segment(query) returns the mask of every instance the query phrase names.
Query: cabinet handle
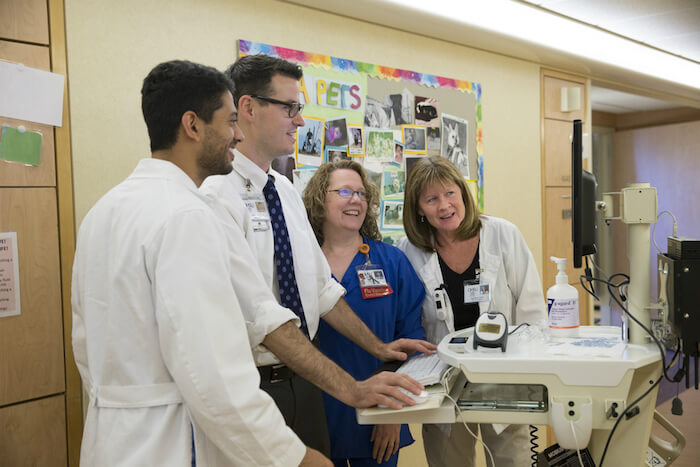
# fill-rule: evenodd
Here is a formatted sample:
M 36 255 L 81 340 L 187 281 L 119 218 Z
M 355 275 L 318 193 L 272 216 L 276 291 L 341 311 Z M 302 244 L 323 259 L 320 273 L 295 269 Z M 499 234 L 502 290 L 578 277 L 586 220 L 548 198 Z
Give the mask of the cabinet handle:
M 561 195 L 561 198 L 564 199 L 571 199 L 571 195 Z

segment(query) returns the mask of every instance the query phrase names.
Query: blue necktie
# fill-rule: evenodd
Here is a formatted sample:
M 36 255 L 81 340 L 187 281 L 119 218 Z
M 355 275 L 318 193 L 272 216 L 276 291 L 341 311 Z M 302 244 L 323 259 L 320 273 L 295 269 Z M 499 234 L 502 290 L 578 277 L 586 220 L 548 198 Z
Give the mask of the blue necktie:
M 292 310 L 301 320 L 301 330 L 308 338 L 309 334 L 296 279 L 291 244 L 279 196 L 274 183 L 275 178 L 268 174 L 268 181 L 263 190 L 266 199 L 274 234 L 274 240 L 275 260 L 281 305 Z

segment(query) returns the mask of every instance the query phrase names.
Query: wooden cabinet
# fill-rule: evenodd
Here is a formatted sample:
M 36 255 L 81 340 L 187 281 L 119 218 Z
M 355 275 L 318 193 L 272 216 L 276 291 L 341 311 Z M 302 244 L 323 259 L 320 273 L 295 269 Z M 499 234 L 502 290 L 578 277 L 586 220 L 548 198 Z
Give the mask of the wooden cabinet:
M 590 297 L 580 285 L 579 278 L 584 268 L 573 269 L 573 250 L 571 238 L 571 136 L 573 132 L 572 120 L 579 119 L 584 120 L 586 113 L 585 79 L 544 70 L 542 76 L 542 160 L 543 198 L 543 284 L 545 291 L 554 284 L 557 271 L 557 265 L 549 259 L 551 255 L 568 259 L 566 271 L 571 285 L 575 286 L 579 291 L 580 322 L 585 325 L 590 323 Z M 578 89 L 573 94 L 579 93 L 580 105 L 576 110 L 562 111 L 562 89 Z
M 17 238 L 21 315 L 0 318 L 0 466 L 77 466 L 79 462 L 80 442 L 82 432 L 81 385 L 70 347 L 71 311 L 69 294 L 75 235 L 73 216 L 72 170 L 70 148 L 70 123 L 67 100 L 64 94 L 63 128 L 0 117 L 0 123 L 16 127 L 23 125 L 27 130 L 42 132 L 40 165 L 32 166 L 0 160 L 0 232 L 16 232 Z M 66 74 L 64 0 L 0 0 L 0 59 L 38 69 Z M 1 88 L 0 92 L 12 92 Z

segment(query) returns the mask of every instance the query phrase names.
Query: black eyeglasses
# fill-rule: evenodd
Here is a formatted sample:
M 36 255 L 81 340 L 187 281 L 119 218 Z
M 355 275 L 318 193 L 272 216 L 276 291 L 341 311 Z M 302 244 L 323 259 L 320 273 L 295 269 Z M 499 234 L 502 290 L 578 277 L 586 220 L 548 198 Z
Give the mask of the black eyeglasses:
M 359 200 L 362 201 L 366 199 L 365 197 L 366 193 L 363 191 L 356 191 L 346 188 L 340 188 L 342 189 L 326 190 L 329 192 L 333 192 L 337 193 L 340 197 L 350 199 L 356 194 L 357 194 Z
M 257 99 L 270 103 L 280 105 L 286 107 L 288 111 L 288 117 L 293 118 L 298 114 L 302 112 L 304 105 L 298 102 L 287 102 L 278 100 L 273 98 L 251 94 L 250 96 Z

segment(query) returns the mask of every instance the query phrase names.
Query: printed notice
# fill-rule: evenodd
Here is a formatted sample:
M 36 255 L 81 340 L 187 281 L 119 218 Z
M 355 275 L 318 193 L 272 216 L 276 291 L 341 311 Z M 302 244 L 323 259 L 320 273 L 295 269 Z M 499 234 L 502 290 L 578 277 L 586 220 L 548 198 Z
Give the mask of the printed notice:
M 16 232 L 8 232 L 4 233 L 0 233 L 0 318 L 17 315 L 20 315 L 20 295 L 19 272 Z

